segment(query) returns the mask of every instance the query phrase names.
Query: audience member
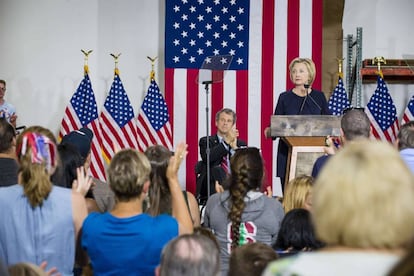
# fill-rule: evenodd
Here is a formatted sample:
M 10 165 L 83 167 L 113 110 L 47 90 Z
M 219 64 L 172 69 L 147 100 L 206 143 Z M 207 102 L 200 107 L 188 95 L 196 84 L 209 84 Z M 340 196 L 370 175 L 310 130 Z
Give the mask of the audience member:
M 404 161 L 413 173 L 414 173 L 414 121 L 410 121 L 403 125 L 401 127 L 397 136 L 397 141 L 398 150 L 400 151 L 400 155 Z
M 313 223 L 311 219 L 311 214 L 308 210 L 300 208 L 292 209 L 286 213 L 284 218 L 282 221 L 276 242 L 273 247 L 281 258 L 283 257 L 296 254 L 303 251 L 312 251 L 322 247 L 323 243 L 317 240 L 315 234 Z
M 58 167 L 52 177 L 52 182 L 53 180 L 54 185 L 60 186 L 66 188 L 72 189 L 72 185 L 74 181 L 77 177 L 77 169 L 83 166 L 84 162 L 82 157 L 78 151 L 76 147 L 70 144 L 59 144 L 57 147 L 58 154 L 59 152 L 60 163 Z
M 342 147 L 349 142 L 364 139 L 369 139 L 371 132 L 370 120 L 362 108 L 353 108 L 349 110 L 345 109 L 344 114 L 341 119 L 340 140 Z M 320 172 L 322 168 L 328 160 L 335 152 L 335 146 L 333 141 L 331 137 L 327 137 L 327 146 L 326 151 L 330 154 L 326 154 L 318 158 L 315 162 L 312 171 L 312 176 L 316 178 Z
M 6 118 L 8 122 L 14 126 L 15 129 L 16 125 L 16 118 L 17 120 L 16 110 L 14 106 L 5 100 L 4 95 L 5 97 L 6 89 L 6 84 L 5 80 L 0 80 L 0 117 Z
M 151 163 L 150 183 L 151 183 L 148 194 L 149 204 L 147 211 L 150 215 L 155 216 L 162 214 L 172 214 L 171 194 L 166 173 L 168 165 L 173 153 L 163 146 L 161 145 L 155 145 L 147 148 L 144 153 Z M 200 226 L 200 212 L 198 204 L 193 194 L 189 192 L 183 191 L 183 194 L 187 204 L 194 226 Z
M 270 245 L 275 242 L 284 213 L 281 203 L 267 196 L 260 192 L 263 178 L 263 161 L 260 152 L 257 148 L 244 148 L 236 151 L 231 160 L 231 174 L 228 179 L 229 183 L 229 189 L 221 193 L 216 193 L 209 198 L 205 209 L 204 225 L 212 230 L 220 244 L 221 268 L 223 275 L 227 274 L 229 257 L 231 253 L 232 249 L 247 243 L 260 242 Z
M 313 209 L 312 208 L 312 188 L 314 181 L 313 177 L 305 175 L 301 175 L 296 177 L 290 181 L 285 191 L 282 203 L 284 208 L 285 213 L 286 213 L 295 208 L 301 208 L 309 210 Z
M 91 213 L 84 222 L 82 230 L 82 245 L 89 255 L 94 273 L 94 275 L 148 275 L 153 274 L 156 267 L 159 263 L 162 247 L 178 235 L 192 232 L 193 226 L 178 180 L 177 173 L 182 160 L 187 154 L 187 145 L 181 142 L 178 146 L 174 156 L 170 160 L 166 173 L 171 194 L 172 210 L 173 217 L 163 214 L 154 217 L 144 213 L 142 209 L 143 199 L 149 191 L 151 166 L 149 161 L 144 154 L 132 149 L 122 150 L 115 154 L 111 162 L 107 173 L 109 184 L 115 195 L 116 201 L 114 208 L 110 212 L 102 213 Z
M 166 245 L 162 252 L 160 265 L 156 270 L 156 275 L 159 276 L 219 276 L 220 272 L 219 250 L 211 239 L 203 235 L 191 234 L 186 235 L 182 235 L 171 241 Z
M 9 186 L 13 185 L 18 183 L 17 174 L 18 176 L 18 165 L 15 151 L 16 141 L 15 128 L 4 118 L 0 118 L 0 187 Z
M 8 270 L 10 276 L 43 276 L 52 275 L 45 272 L 43 269 L 36 265 L 29 263 L 18 263 L 9 267 Z
M 93 200 L 87 200 L 88 206 L 88 211 L 95 211 L 104 212 L 112 210 L 115 204 L 115 196 L 108 184 L 96 178 L 93 178 L 92 195 L 88 194 L 87 198 L 93 198 Z M 77 148 L 83 160 L 83 164 L 85 171 L 89 171 L 90 166 L 91 162 L 91 145 L 93 137 L 93 132 L 88 128 L 85 127 L 78 130 L 73 131 L 69 133 L 62 138 L 61 144 L 71 144 Z
M 228 276 L 237 276 L 241 275 L 246 276 L 254 276 L 261 275 L 265 269 L 268 263 L 277 259 L 278 259 L 278 254 L 268 245 L 258 242 L 246 244 L 240 247 L 235 248 L 232 252 L 230 258 L 229 267 L 229 271 Z
M 224 108 L 216 113 L 215 118 L 215 124 L 217 128 L 217 131 L 215 135 L 209 136 L 209 140 L 207 144 L 207 137 L 202 137 L 199 141 L 199 148 L 202 161 L 198 162 L 196 167 L 197 183 L 197 190 L 196 194 L 202 204 L 204 204 L 208 197 L 207 168 L 207 145 L 209 145 L 210 152 L 209 156 L 210 170 L 210 194 L 215 194 L 215 182 L 222 184 L 227 176 L 230 172 L 230 157 L 234 155 L 236 148 L 248 146 L 245 142 L 239 139 L 238 140 L 239 133 L 235 126 L 237 117 L 235 112 L 228 108 Z
M 332 157 L 315 182 L 312 213 L 317 237 L 328 246 L 315 252 L 307 253 L 301 253 L 293 257 L 284 258 L 283 263 L 277 261 L 269 265 L 264 274 L 265 275 L 385 275 L 400 259 L 404 251 L 412 241 L 414 234 L 414 177 L 401 159 L 397 151 L 388 143 L 375 141 L 363 140 L 349 144 Z
M 330 115 L 331 113 L 324 93 L 313 88 L 312 85 L 315 79 L 316 73 L 316 68 L 314 62 L 310 59 L 297 57 L 291 61 L 289 65 L 290 79 L 295 87 L 280 94 L 275 110 L 273 115 Z M 289 147 L 284 140 L 280 139 L 278 144 L 277 165 L 277 176 L 280 177 L 282 188 L 283 193 L 286 180 L 286 173 Z M 270 126 L 263 131 L 266 138 L 271 138 Z M 274 140 L 276 137 L 272 137 Z
M 0 189 L 0 259 L 4 260 L 8 266 L 21 262 L 29 262 L 35 264 L 47 261 L 49 265 L 56 267 L 62 275 L 72 275 L 76 252 L 76 259 L 79 264 L 84 264 L 87 260 L 86 255 L 77 247 L 78 237 L 82 223 L 87 214 L 85 200 L 79 193 L 59 187 L 53 186 L 50 180 L 50 176 L 56 168 L 57 162 L 56 144 L 46 136 L 29 130 L 38 129 L 45 133 L 50 133 L 49 130 L 36 126 L 25 130 L 17 139 L 16 143 L 18 160 L 20 164 L 18 184 Z M 82 186 L 90 181 L 83 174 L 79 174 L 78 183 Z

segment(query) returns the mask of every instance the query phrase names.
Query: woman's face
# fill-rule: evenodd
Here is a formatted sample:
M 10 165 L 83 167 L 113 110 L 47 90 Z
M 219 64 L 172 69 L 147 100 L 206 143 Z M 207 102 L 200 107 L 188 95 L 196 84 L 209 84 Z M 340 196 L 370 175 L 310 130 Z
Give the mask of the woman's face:
M 303 205 L 303 209 L 305 209 L 309 211 L 313 210 L 312 209 L 312 192 L 309 192 L 305 199 L 305 201 Z
M 310 84 L 309 77 L 309 72 L 305 64 L 303 63 L 296 63 L 292 68 L 291 73 L 290 71 L 292 81 L 295 85 L 296 86 L 302 86 L 305 84 Z

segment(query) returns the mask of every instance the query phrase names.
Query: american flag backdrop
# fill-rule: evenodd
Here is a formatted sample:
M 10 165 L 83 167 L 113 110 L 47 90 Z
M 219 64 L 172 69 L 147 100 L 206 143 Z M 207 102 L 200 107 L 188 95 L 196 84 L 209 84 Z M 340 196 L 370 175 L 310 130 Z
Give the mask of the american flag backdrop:
M 180 170 L 180 178 L 185 179 L 187 191 L 195 192 L 195 178 L 194 167 L 199 158 L 198 139 L 206 135 L 206 102 L 208 97 L 210 130 L 211 134 L 215 133 L 214 114 L 223 107 L 231 108 L 237 112 L 237 126 L 241 138 L 251 146 L 260 147 L 265 163 L 268 183 L 272 183 L 276 174 L 275 164 L 277 143 L 264 137 L 263 131 L 270 123 L 270 119 L 280 93 L 293 87 L 289 77 L 288 66 L 291 60 L 298 56 L 312 58 L 316 65 L 317 72 L 321 72 L 322 56 L 322 34 L 323 0 L 205 0 L 201 1 L 173 0 L 166 0 L 165 39 L 165 98 L 170 111 L 170 120 L 172 124 L 174 143 L 185 140 L 189 146 L 184 170 Z M 232 54 L 233 60 L 229 70 L 224 73 L 222 82 L 212 84 L 207 98 L 203 86 L 197 82 L 199 69 L 205 57 L 210 56 Z M 313 87 L 321 88 L 321 74 L 317 74 Z
M 160 91 L 159 87 L 154 79 L 151 79 L 150 85 L 139 112 L 137 120 L 138 128 L 138 149 L 141 151 L 145 151 L 147 147 L 156 144 L 164 145 L 167 149 L 173 150 L 172 139 L 172 133 L 169 118 L 168 108 L 163 96 Z
M 88 68 L 86 65 L 84 77 L 75 92 L 65 110 L 64 116 L 61 123 L 61 128 L 59 134 L 60 139 L 71 131 L 77 130 L 83 127 L 86 127 L 92 130 L 94 134 L 91 147 L 91 159 L 90 172 L 92 176 L 103 181 L 105 180 L 105 166 L 102 158 L 101 147 L 102 142 L 98 116 L 98 111 L 94 93 L 92 87 L 92 85 L 88 73 Z
M 102 145 L 103 155 L 108 164 L 114 155 L 116 149 L 132 148 L 137 149 L 138 147 L 137 140 L 136 117 L 135 119 L 133 108 L 125 91 L 119 75 L 118 69 L 115 69 L 115 74 L 114 79 L 100 115 L 100 122 L 102 134 Z
M 331 111 L 333 115 L 335 115 L 339 116 L 343 114 L 343 110 L 351 106 L 344 86 L 343 81 L 342 75 L 341 74 L 338 78 L 338 82 L 328 102 L 328 106 Z
M 374 93 L 371 97 L 365 109 L 365 111 L 369 118 L 371 123 L 372 131 L 373 135 L 378 139 L 387 141 L 394 142 L 398 133 L 399 127 L 399 123 L 396 108 L 390 94 L 389 94 L 387 86 L 381 74 L 379 74 L 377 80 L 377 87 Z
M 413 95 L 408 103 L 406 108 L 405 109 L 401 122 L 401 126 L 402 125 L 410 121 L 413 121 L 414 119 L 414 95 Z

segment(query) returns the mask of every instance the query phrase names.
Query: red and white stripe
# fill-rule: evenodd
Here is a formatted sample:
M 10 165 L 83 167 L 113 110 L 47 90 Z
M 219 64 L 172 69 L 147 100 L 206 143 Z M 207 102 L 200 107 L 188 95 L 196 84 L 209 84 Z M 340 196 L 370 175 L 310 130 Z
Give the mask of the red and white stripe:
M 116 150 L 119 149 L 131 148 L 138 149 L 136 123 L 135 117 L 133 118 L 126 124 L 121 128 L 116 122 L 104 106 L 100 116 L 100 123 L 102 135 L 102 150 L 105 161 L 109 163 L 112 158 L 115 154 Z
M 246 141 L 248 145 L 260 148 L 265 162 L 268 185 L 276 178 L 275 160 L 278 143 L 264 137 L 263 131 L 270 123 L 270 117 L 273 113 L 279 94 L 292 87 L 289 75 L 288 66 L 291 60 L 298 56 L 312 58 L 316 64 L 317 74 L 313 87 L 321 88 L 323 0 L 251 0 L 250 9 L 249 52 L 249 69 L 244 71 L 225 71 L 223 82 L 213 84 L 208 95 L 210 135 L 216 132 L 214 117 L 216 112 L 223 107 L 233 108 L 237 114 L 237 121 L 236 125 L 240 133 L 240 138 Z M 198 142 L 201 137 L 206 135 L 206 94 L 204 90 L 204 85 L 197 84 L 198 69 L 165 69 L 165 98 L 170 111 L 170 120 L 172 124 L 174 144 L 185 140 L 189 146 L 189 153 L 185 162 L 184 170 L 180 170 L 180 179 L 185 179 L 185 184 L 188 191 L 195 192 L 195 180 L 194 165 L 200 160 Z
M 168 122 L 157 132 L 152 126 L 145 113 L 141 108 L 137 119 L 138 141 L 138 149 L 141 151 L 145 151 L 147 147 L 157 144 L 162 145 L 171 150 L 173 149 L 172 138 L 171 124 Z
M 91 129 L 94 134 L 91 146 L 91 161 L 90 165 L 89 172 L 92 176 L 100 180 L 104 181 L 106 180 L 105 167 L 104 162 L 102 156 L 101 143 L 102 145 L 101 133 L 99 125 L 99 119 L 94 120 L 89 123 L 84 127 Z M 59 134 L 59 139 L 66 135 L 71 131 L 78 130 L 83 127 L 70 102 L 66 109 L 62 120 L 61 127 Z

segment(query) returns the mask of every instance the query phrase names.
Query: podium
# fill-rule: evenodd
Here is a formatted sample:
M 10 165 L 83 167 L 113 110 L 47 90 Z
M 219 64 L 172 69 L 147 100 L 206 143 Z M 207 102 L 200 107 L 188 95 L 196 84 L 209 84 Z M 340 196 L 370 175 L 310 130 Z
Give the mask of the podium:
M 299 175 L 311 175 L 314 162 L 320 156 L 324 154 L 325 139 L 327 135 L 334 136 L 340 136 L 340 125 L 341 117 L 330 115 L 273 115 L 271 118 L 271 137 L 280 137 L 289 147 L 285 180 L 285 187 L 290 180 Z

